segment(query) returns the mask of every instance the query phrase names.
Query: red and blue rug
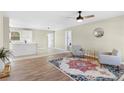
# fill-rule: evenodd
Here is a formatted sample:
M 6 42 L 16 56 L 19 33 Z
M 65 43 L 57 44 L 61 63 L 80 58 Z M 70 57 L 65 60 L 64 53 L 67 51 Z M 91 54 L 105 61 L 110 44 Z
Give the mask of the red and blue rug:
M 59 58 L 61 59 L 56 59 L 48 61 L 51 63 L 55 66 L 61 71 L 65 73 L 69 76 L 74 80 L 79 81 L 115 81 L 119 79 L 124 73 L 124 69 L 120 68 L 116 67 L 118 66 L 107 65 L 103 65 L 101 68 L 100 66 L 96 61 L 83 59 L 71 58 Z

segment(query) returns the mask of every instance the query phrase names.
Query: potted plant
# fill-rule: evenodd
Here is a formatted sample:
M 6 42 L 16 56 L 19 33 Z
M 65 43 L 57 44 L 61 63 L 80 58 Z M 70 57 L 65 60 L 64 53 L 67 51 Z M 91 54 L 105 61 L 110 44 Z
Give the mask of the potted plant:
M 9 52 L 11 51 L 4 49 L 6 48 L 1 48 L 0 51 L 0 66 L 1 64 L 0 68 L 1 66 L 0 78 L 8 76 L 10 72 L 10 62 L 9 57 L 11 53 Z

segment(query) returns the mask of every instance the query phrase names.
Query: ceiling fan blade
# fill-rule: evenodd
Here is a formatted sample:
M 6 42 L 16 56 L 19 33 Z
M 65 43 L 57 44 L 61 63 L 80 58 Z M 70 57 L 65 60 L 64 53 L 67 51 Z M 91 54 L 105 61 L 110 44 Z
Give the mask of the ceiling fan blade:
M 89 16 L 84 16 L 85 19 L 95 17 L 95 15 L 87 15 Z

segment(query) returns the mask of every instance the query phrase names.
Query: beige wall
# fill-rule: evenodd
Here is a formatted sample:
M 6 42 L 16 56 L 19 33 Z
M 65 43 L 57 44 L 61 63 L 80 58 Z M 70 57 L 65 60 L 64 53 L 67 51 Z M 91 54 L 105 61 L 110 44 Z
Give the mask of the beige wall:
M 0 48 L 3 47 L 9 49 L 9 18 L 1 16 L 0 17 Z
M 88 49 L 95 49 L 101 51 L 110 51 L 114 48 L 115 48 L 121 51 L 122 57 L 124 61 L 124 16 L 119 16 L 121 17 L 117 17 L 113 18 L 100 21 L 78 26 L 69 28 L 65 30 L 56 32 L 57 33 L 55 34 L 59 36 L 56 36 L 56 44 L 57 47 L 63 48 L 64 44 L 65 45 L 64 41 L 65 40 L 60 37 L 65 37 L 63 36 L 65 35 L 60 33 L 64 33 L 64 31 L 71 30 L 72 32 L 72 44 L 75 45 L 81 45 L 83 48 Z M 103 28 L 105 33 L 103 37 L 101 38 L 97 38 L 93 36 L 93 30 L 97 27 L 101 27 Z
M 48 35 L 49 31 L 32 31 L 32 41 L 38 44 L 38 49 L 47 49 L 48 47 Z M 51 31 L 50 30 L 50 32 L 51 32 Z
M 56 31 L 55 34 L 55 47 L 58 48 L 65 49 L 65 31 Z

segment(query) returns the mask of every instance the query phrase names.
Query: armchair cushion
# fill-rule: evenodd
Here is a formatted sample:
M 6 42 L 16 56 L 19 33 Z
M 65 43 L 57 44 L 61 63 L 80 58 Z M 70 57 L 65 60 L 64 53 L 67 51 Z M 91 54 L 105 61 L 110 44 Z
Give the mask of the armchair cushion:
M 118 50 L 114 49 L 113 48 L 112 55 L 117 55 L 118 54 Z

